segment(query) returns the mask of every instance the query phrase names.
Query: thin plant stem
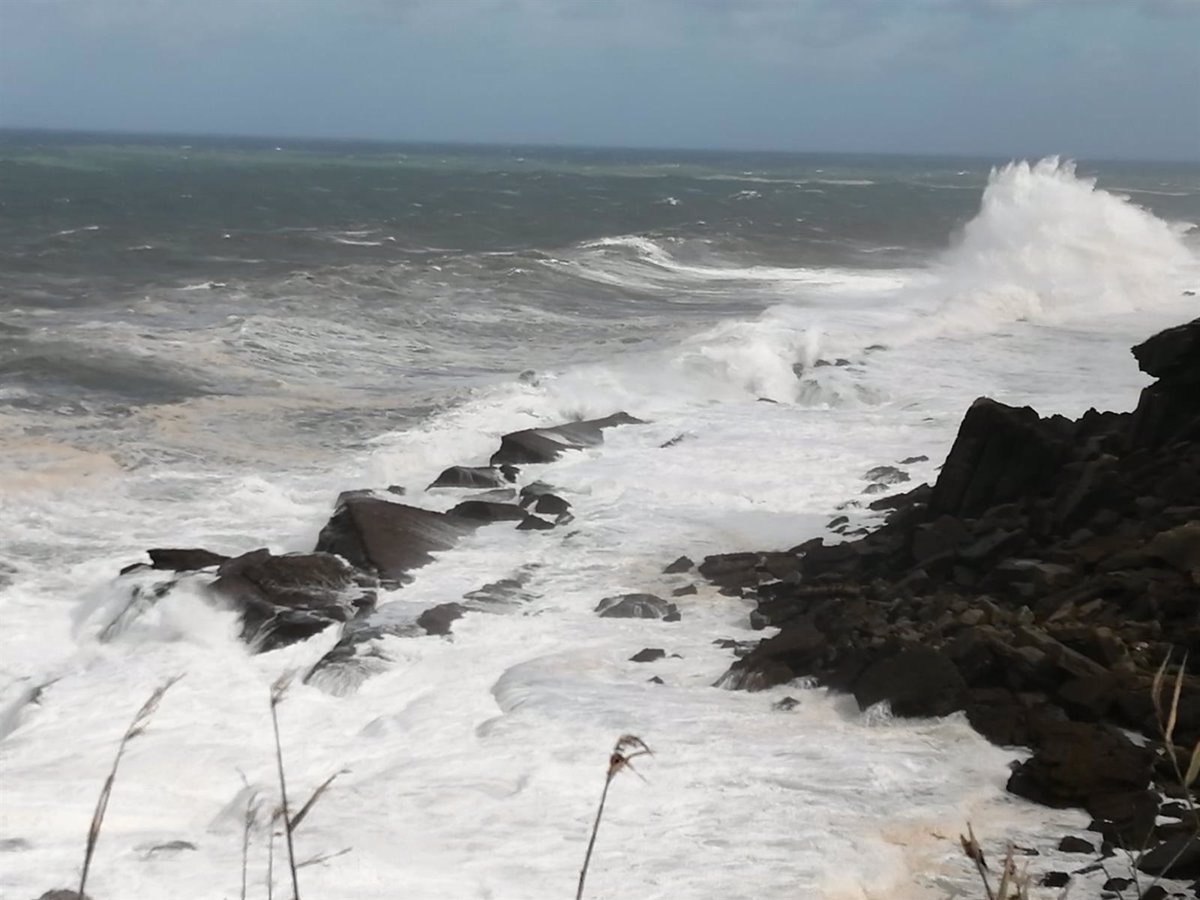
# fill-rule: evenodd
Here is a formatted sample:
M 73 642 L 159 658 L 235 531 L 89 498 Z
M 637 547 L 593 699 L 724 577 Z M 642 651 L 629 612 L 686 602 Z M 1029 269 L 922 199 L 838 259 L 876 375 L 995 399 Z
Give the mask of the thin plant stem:
M 156 689 L 139 709 L 120 740 L 117 751 L 110 770 L 104 782 L 89 826 L 81 875 L 77 893 L 80 899 L 85 898 L 85 889 L 92 862 L 121 761 L 129 742 L 144 731 L 167 690 L 177 682 L 181 676 L 176 676 L 169 679 Z
M 286 674 L 272 686 L 270 708 L 274 735 L 277 767 L 281 798 L 281 811 L 288 854 L 288 861 L 293 887 L 293 900 L 300 900 L 297 870 L 294 849 L 291 820 L 289 812 L 285 770 L 278 721 L 277 708 L 286 692 L 290 678 Z
M 619 737 L 610 756 L 604 786 L 579 877 L 576 900 L 582 900 L 585 882 L 610 786 L 617 774 L 626 769 L 634 771 L 630 761 L 639 756 L 653 753 L 639 737 L 627 734 Z

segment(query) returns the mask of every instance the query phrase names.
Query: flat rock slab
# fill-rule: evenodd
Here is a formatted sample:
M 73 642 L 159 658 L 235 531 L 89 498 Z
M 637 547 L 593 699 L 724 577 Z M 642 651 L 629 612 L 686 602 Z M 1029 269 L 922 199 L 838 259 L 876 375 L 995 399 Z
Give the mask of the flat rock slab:
M 449 511 L 448 515 L 485 523 L 500 521 L 523 521 L 526 517 L 526 513 L 518 504 L 478 500 L 469 500 L 458 504 Z
M 681 617 L 676 605 L 651 594 L 635 593 L 605 598 L 599 603 L 595 610 L 601 617 L 612 618 L 629 618 L 660 619 L 664 621 L 678 621 Z
M 527 429 L 503 435 L 500 448 L 492 455 L 489 463 L 493 466 L 508 464 L 513 465 L 544 463 L 557 459 L 563 452 L 597 446 L 603 443 L 603 431 L 608 428 L 626 424 L 644 424 L 644 422 L 622 411 L 603 418 L 576 422 L 547 428 Z
M 358 568 L 377 573 L 386 584 L 395 585 L 409 580 L 408 573 L 433 561 L 433 553 L 450 549 L 465 534 L 474 529 L 478 523 L 442 513 L 423 509 L 370 496 L 343 496 L 333 516 L 321 531 L 315 550 L 340 555 Z

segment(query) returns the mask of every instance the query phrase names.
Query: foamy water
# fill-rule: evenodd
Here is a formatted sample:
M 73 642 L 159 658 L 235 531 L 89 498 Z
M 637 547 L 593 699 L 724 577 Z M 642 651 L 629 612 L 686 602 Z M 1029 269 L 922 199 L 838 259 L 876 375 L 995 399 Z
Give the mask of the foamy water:
M 330 774 L 341 773 L 295 836 L 301 859 L 350 850 L 299 872 L 305 895 L 354 898 L 545 898 L 571 896 L 614 738 L 634 732 L 656 751 L 614 785 L 589 876 L 588 897 L 709 898 L 726 896 L 860 898 L 978 896 L 978 886 L 956 843 L 967 820 L 996 847 L 1010 838 L 1045 851 L 1035 864 L 1054 869 L 1057 838 L 1087 824 L 1083 812 L 1040 809 L 1003 793 L 1007 763 L 1021 753 L 990 746 L 961 720 L 900 721 L 799 684 L 750 695 L 712 687 L 733 658 L 714 639 L 751 640 L 748 601 L 720 596 L 706 585 L 679 601 L 680 623 L 599 619 L 592 610 L 602 597 L 633 590 L 666 594 L 694 579 L 660 574 L 676 555 L 790 547 L 823 531 L 841 503 L 862 498 L 868 468 L 923 454 L 929 461 L 908 466 L 914 483 L 934 478 L 964 409 L 979 394 L 1076 416 L 1090 406 L 1130 409 L 1145 382 L 1127 348 L 1157 329 L 1196 315 L 1197 261 L 1183 230 L 1075 177 L 1069 168 L 1049 161 L 994 173 L 975 219 L 927 267 L 888 270 L 778 269 L 678 262 L 665 242 L 621 237 L 578 247 L 562 263 L 619 279 L 626 267 L 646 284 L 677 277 L 693 289 L 728 291 L 731 312 L 757 287 L 761 313 L 726 315 L 599 358 L 539 366 L 525 380 L 482 380 L 456 401 L 359 446 L 246 466 L 255 452 L 253 403 L 231 420 L 219 397 L 143 411 L 196 455 L 130 466 L 26 444 L 44 474 L 0 495 L 0 523 L 12 571 L 0 601 L 0 755 L 4 784 L 0 838 L 22 838 L 28 848 L 0 853 L 0 896 L 30 898 L 76 878 L 90 810 L 122 729 L 155 684 L 182 673 L 147 733 L 129 747 L 90 878 L 92 896 L 238 897 L 242 816 L 249 790 L 275 796 L 267 691 L 279 674 L 311 666 L 338 635 L 251 657 L 236 639 L 237 622 L 190 590 L 175 591 L 110 643 L 95 638 L 125 590 L 112 576 L 149 546 L 205 546 L 221 552 L 309 550 L 340 489 L 401 484 L 413 503 L 446 509 L 456 496 L 421 491 L 445 465 L 484 462 L 505 431 L 624 409 L 650 423 L 609 430 L 604 446 L 523 470 L 521 479 L 549 481 L 574 505 L 575 523 L 546 533 L 487 526 L 419 572 L 414 584 L 380 598 L 399 621 L 504 577 L 523 576 L 528 601 L 457 621 L 452 638 L 383 638 L 386 666 L 345 696 L 294 684 L 279 713 L 292 794 L 303 799 Z M 354 333 L 299 321 L 267 337 L 247 318 L 231 340 L 316 372 L 324 345 L 360 353 Z M 257 830 L 251 847 L 250 896 L 265 896 L 266 833 Z M 628 661 L 642 647 L 664 648 L 668 658 L 647 665 Z M 196 850 L 150 853 L 170 840 L 190 840 Z M 245 442 L 239 453 L 219 454 L 221 439 Z M 791 712 L 771 708 L 786 695 L 800 702 Z M 196 438 L 191 416 L 210 403 Z

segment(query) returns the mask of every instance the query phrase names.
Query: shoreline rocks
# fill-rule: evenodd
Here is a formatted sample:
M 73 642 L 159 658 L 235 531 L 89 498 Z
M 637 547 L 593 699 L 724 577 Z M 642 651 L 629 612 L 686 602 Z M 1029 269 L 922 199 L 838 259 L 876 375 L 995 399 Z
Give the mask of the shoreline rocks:
M 780 629 L 731 666 L 720 685 L 755 690 L 803 677 L 854 695 L 862 709 L 886 700 L 898 716 L 938 716 L 961 710 L 984 737 L 1003 746 L 1027 746 L 1035 752 L 1009 778 L 1009 791 L 1042 804 L 1086 808 L 1107 846 L 1152 846 L 1177 835 L 1158 821 L 1161 794 L 1181 791 L 1163 755 L 1129 740 L 1122 728 L 1162 745 L 1151 689 L 1155 673 L 1168 657 L 1167 678 L 1172 685 L 1185 652 L 1200 658 L 1200 323 L 1199 319 L 1152 337 L 1132 350 L 1143 370 L 1159 379 L 1144 390 L 1134 413 L 1088 412 L 1075 421 L 981 398 L 969 408 L 936 483 L 870 503 L 871 508 L 888 511 L 885 524 L 858 539 L 830 545 L 817 538 L 783 553 L 735 553 L 705 558 L 698 570 L 723 592 L 756 599 L 752 622 Z M 1200 677 L 1184 674 L 1173 739 L 1186 758 L 1200 736 Z M 1188 870 L 1179 865 L 1168 877 L 1185 877 Z

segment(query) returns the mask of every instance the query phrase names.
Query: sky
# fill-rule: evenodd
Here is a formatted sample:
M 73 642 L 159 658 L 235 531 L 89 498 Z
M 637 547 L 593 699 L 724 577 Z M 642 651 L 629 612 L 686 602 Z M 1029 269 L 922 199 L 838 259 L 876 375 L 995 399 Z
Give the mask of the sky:
M 1200 160 L 1200 0 L 0 0 L 0 126 L 89 130 L 616 146 L 1014 155 Z

